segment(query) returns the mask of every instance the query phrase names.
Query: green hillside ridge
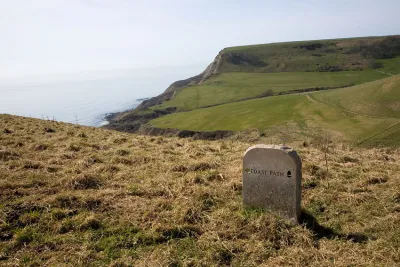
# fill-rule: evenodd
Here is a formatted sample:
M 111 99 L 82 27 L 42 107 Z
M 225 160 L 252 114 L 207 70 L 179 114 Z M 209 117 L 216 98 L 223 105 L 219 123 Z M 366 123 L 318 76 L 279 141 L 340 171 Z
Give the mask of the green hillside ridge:
M 355 70 L 365 69 L 369 67 L 381 67 L 375 63 L 382 59 L 389 59 L 400 55 L 400 40 L 399 36 L 391 36 L 387 37 L 372 37 L 340 39 L 320 40 L 293 42 L 265 44 L 225 48 L 221 53 L 224 59 L 221 64 L 219 72 L 290 72 L 313 71 L 332 71 Z
M 357 86 L 320 92 L 269 97 L 221 105 L 214 107 L 172 114 L 150 121 L 151 125 L 160 128 L 173 128 L 198 131 L 205 131 L 226 130 L 237 131 L 254 128 L 264 132 L 268 128 L 294 122 L 306 132 L 313 126 L 339 132 L 343 134 L 349 141 L 359 142 L 384 130 L 400 121 L 400 84 L 399 80 L 400 74 L 385 79 Z M 393 145 L 400 145 L 400 143 L 389 143 Z
M 285 143 L 297 151 L 302 160 L 302 214 L 299 225 L 293 225 L 267 212 L 244 208 L 242 202 L 242 164 L 244 151 L 253 144 L 275 142 L 270 136 L 262 137 L 256 133 L 249 133 L 227 140 L 209 141 L 139 135 L 71 124 L 0 114 L 0 266 L 311 266 L 398 266 L 400 262 L 398 250 L 400 243 L 400 182 L 398 178 L 400 171 L 400 150 L 395 148 L 359 148 L 350 146 L 336 138 L 325 151 L 321 149 L 319 138 Z
M 311 126 L 341 133 L 348 141 L 361 142 L 397 123 L 399 111 L 396 107 L 399 97 L 396 88 L 391 94 L 380 88 L 380 82 L 367 84 L 400 74 L 400 36 L 391 36 L 322 40 L 266 44 L 224 48 L 203 73 L 194 77 L 173 83 L 162 95 L 143 102 L 136 110 L 119 113 L 112 116 L 108 128 L 124 131 L 148 133 L 149 126 L 154 128 L 189 130 L 205 132 L 224 130 L 229 131 L 243 131 L 249 129 L 257 129 L 261 131 L 275 131 L 283 125 L 291 124 L 297 132 L 306 134 Z M 373 139 L 378 140 L 380 136 L 389 133 L 383 133 Z M 382 145 L 389 144 L 386 138 Z M 351 91 L 341 87 L 351 87 Z M 317 95 L 310 91 L 320 91 Z M 333 90 L 325 91 L 333 88 L 342 88 Z M 302 91 L 310 94 L 299 94 Z
M 276 94 L 293 90 L 311 88 L 336 87 L 349 86 L 388 77 L 388 74 L 377 72 L 373 70 L 366 70 L 363 71 L 325 72 L 293 72 L 271 73 L 222 73 L 214 76 L 202 84 L 198 85 L 190 86 L 180 91 L 170 100 L 161 105 L 152 107 L 155 109 L 164 109 L 170 107 L 176 107 L 185 110 L 189 110 L 209 106 L 238 101 L 247 98 L 256 97 L 269 92 Z

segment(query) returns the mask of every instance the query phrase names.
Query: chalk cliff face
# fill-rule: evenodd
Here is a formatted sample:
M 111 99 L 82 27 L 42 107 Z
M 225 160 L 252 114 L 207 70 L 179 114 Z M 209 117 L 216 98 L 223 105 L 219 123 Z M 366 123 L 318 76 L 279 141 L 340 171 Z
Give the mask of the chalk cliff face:
M 177 81 L 173 83 L 160 95 L 144 101 L 135 109 L 140 110 L 145 109 L 152 106 L 157 105 L 172 98 L 176 92 L 185 87 L 193 85 L 200 84 L 216 73 L 218 73 L 222 60 L 224 54 L 222 50 L 216 57 L 212 63 L 200 74 L 187 79 Z

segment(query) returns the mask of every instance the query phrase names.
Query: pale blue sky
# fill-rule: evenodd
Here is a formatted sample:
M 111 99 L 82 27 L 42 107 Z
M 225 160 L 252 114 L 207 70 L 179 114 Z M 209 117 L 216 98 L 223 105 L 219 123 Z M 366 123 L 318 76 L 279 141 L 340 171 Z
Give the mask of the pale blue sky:
M 231 46 L 297 40 L 323 39 L 329 38 L 400 34 L 400 22 L 398 18 L 400 7 L 400 1 L 396 0 L 371 1 L 367 0 L 335 0 L 329 1 L 291 0 L 272 1 L 252 0 L 203 0 L 199 1 L 181 0 L 63 0 L 0 0 L 0 78 L 11 78 L 31 75 L 73 73 L 88 71 L 128 68 L 150 68 L 154 67 L 196 65 L 206 66 L 222 48 Z

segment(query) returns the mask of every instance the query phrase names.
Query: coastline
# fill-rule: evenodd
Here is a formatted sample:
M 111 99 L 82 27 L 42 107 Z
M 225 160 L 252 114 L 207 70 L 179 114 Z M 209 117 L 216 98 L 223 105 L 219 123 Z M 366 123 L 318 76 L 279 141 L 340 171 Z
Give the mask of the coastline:
M 140 98 L 135 100 L 136 103 L 130 108 L 128 109 L 122 109 L 116 110 L 112 112 L 107 112 L 102 114 L 101 116 L 101 120 L 103 120 L 98 123 L 97 127 L 102 127 L 110 124 L 110 122 L 119 114 L 128 111 L 136 109 L 142 102 L 147 100 L 151 98 Z

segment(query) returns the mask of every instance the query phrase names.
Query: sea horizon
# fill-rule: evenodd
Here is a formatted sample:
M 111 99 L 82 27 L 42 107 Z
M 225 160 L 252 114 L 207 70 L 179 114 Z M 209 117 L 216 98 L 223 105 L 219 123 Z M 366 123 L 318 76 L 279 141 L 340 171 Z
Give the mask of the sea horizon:
M 203 65 L 191 65 L 193 66 L 171 67 L 115 70 L 96 72 L 91 72 L 75 75 L 68 75 L 57 77 L 53 75 L 47 76 L 8 79 L 0 79 L 0 113 L 64 122 L 97 127 L 107 123 L 104 118 L 107 114 L 119 112 L 135 108 L 141 103 L 142 99 L 154 97 L 167 89 L 169 85 L 177 80 L 185 79 L 200 73 L 204 67 Z

